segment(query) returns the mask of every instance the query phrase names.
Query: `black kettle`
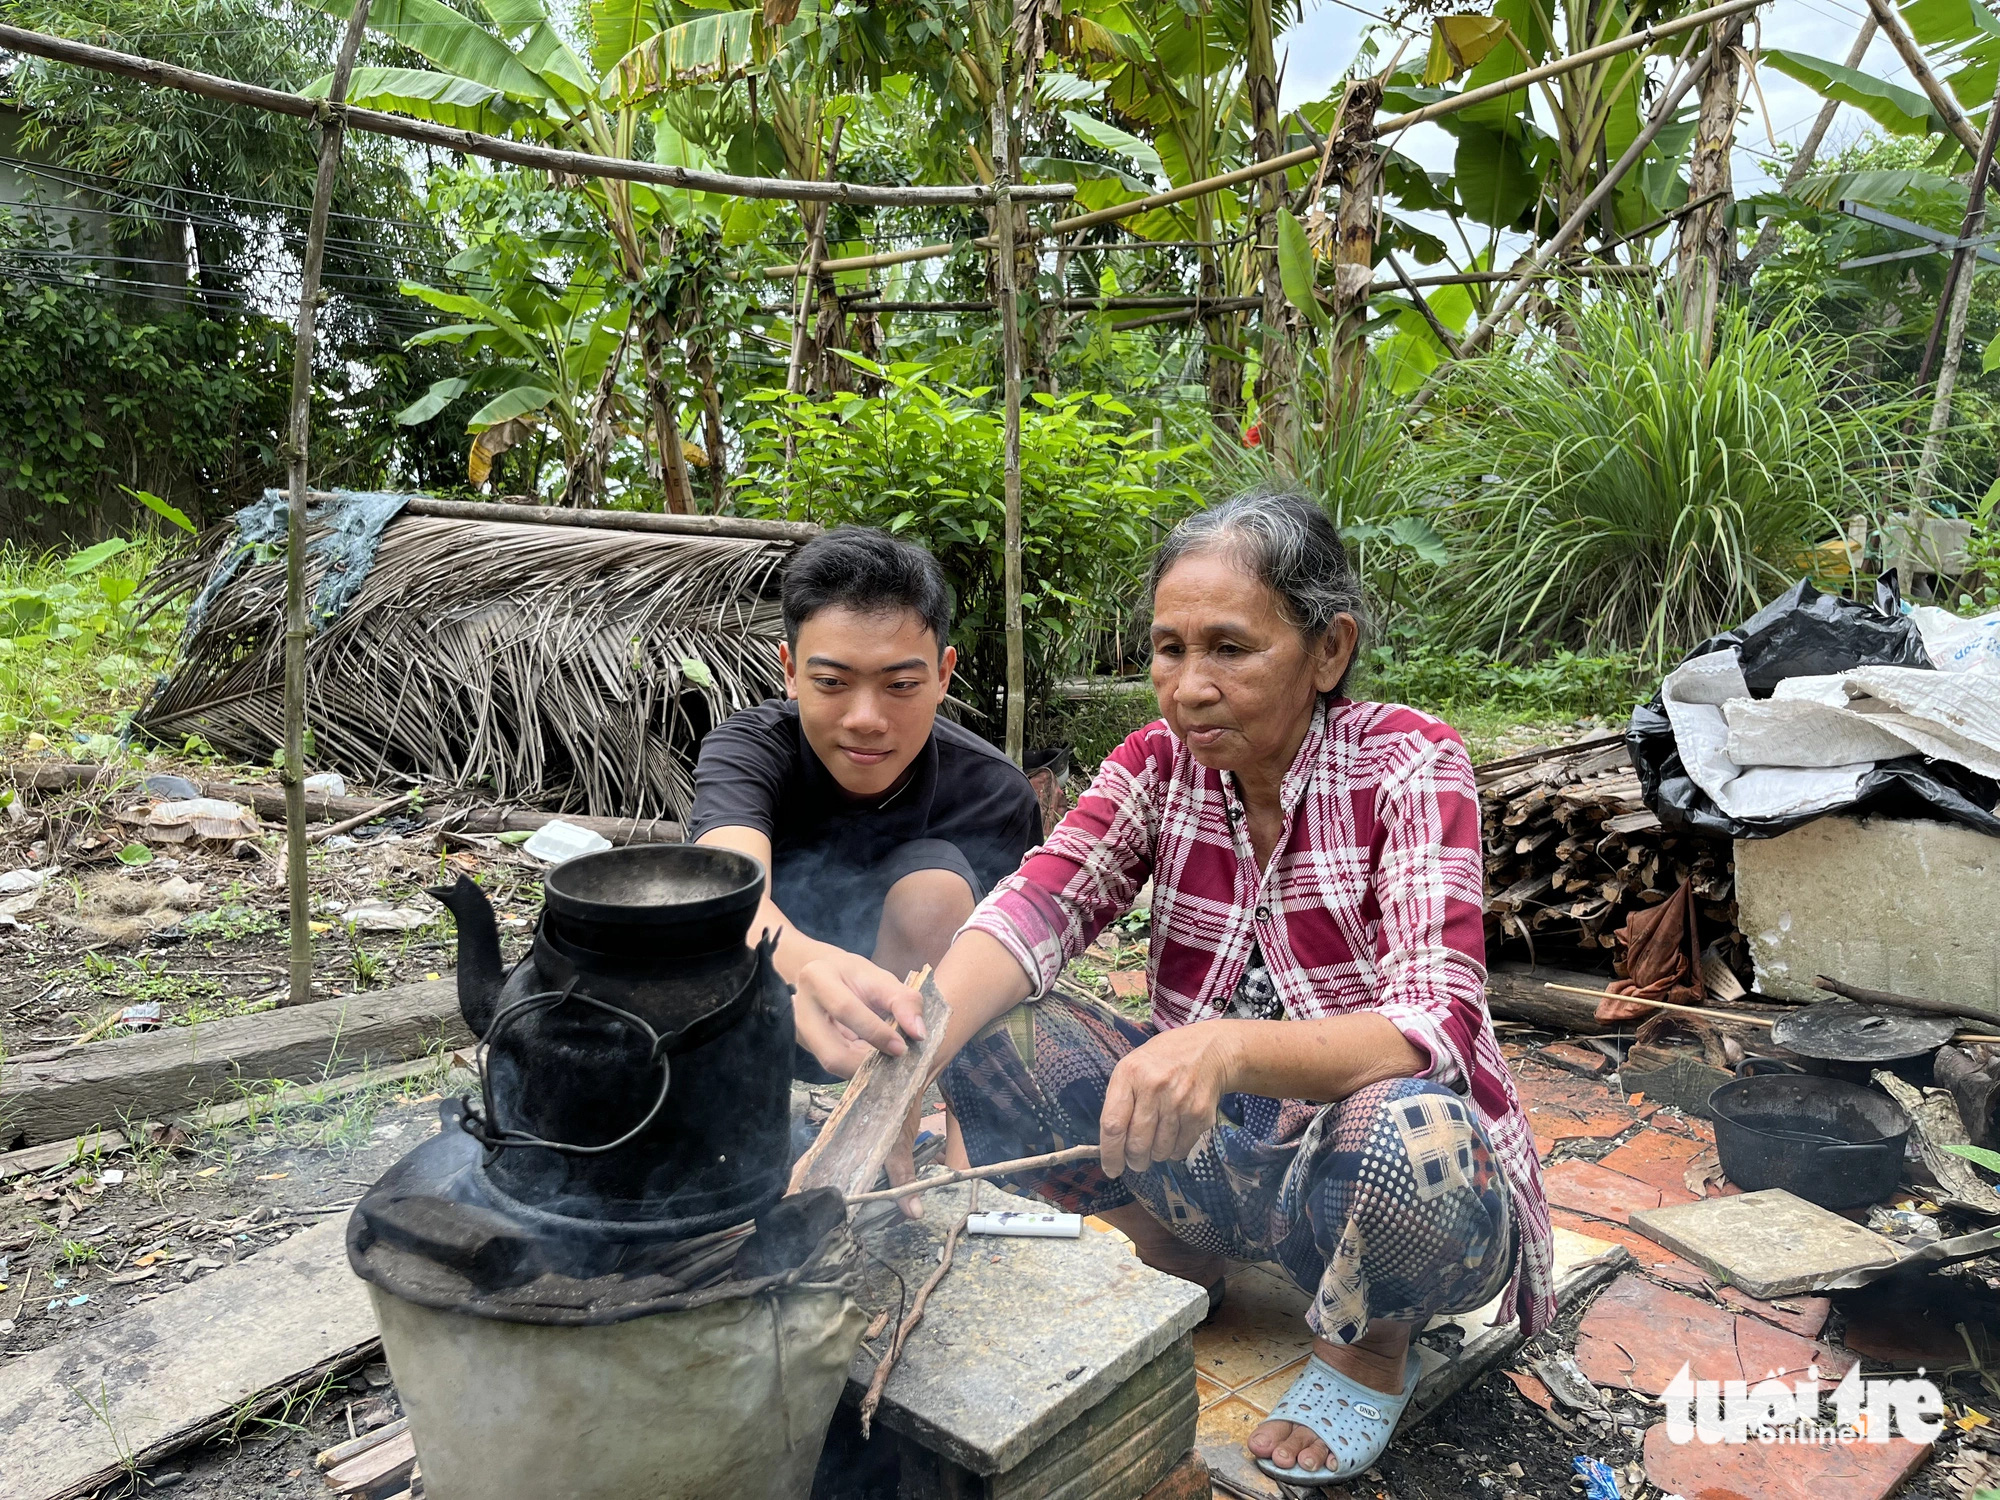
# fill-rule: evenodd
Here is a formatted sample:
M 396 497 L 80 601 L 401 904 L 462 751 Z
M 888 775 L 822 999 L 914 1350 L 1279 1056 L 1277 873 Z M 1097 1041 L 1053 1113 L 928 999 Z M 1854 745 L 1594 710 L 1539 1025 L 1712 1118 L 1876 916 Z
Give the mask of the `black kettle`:
M 793 1031 L 789 988 L 771 965 L 773 936 L 747 947 L 748 928 L 763 894 L 764 870 L 749 856 L 705 846 L 660 844 L 599 851 L 555 866 L 544 879 L 544 906 L 529 953 L 503 974 L 495 913 L 470 879 L 431 893 L 453 911 L 459 926 L 458 1002 L 469 1029 L 484 1042 L 481 1099 L 467 1102 L 462 1127 L 485 1146 L 487 1186 L 527 1210 L 578 1220 L 646 1224 L 649 1234 L 694 1235 L 752 1219 L 781 1197 L 786 1186 Z

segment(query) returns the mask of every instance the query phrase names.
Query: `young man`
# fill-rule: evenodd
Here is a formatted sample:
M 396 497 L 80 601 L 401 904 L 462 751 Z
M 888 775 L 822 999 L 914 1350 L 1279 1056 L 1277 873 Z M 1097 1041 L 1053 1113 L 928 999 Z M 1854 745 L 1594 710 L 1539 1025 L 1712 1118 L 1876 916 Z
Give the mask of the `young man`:
M 764 900 L 749 936 L 780 931 L 775 966 L 794 987 L 817 965 L 832 979 L 876 965 L 898 977 L 939 959 L 978 901 L 1041 840 L 1040 811 L 1028 779 L 998 749 L 938 715 L 957 657 L 948 642 L 950 607 L 942 572 L 929 553 L 873 529 L 843 526 L 809 541 L 789 562 L 782 588 L 786 698 L 741 711 L 711 731 L 700 748 L 691 830 L 694 841 L 750 853 L 769 871 Z M 871 1050 L 902 1051 L 897 1029 L 838 983 L 805 987 L 839 997 L 828 1003 L 795 999 L 796 1039 L 829 1073 L 848 1078 Z

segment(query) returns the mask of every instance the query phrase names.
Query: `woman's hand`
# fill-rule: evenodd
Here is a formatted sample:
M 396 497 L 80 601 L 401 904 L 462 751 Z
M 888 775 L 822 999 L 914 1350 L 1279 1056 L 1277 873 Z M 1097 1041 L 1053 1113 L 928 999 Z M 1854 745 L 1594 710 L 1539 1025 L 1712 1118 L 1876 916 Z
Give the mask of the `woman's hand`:
M 1221 1095 L 1232 1090 L 1233 1052 L 1230 1021 L 1207 1021 L 1179 1027 L 1154 1036 L 1122 1059 L 1112 1072 L 1100 1120 L 1101 1169 L 1113 1179 L 1129 1168 L 1140 1172 L 1159 1162 L 1184 1160 L 1212 1125 Z

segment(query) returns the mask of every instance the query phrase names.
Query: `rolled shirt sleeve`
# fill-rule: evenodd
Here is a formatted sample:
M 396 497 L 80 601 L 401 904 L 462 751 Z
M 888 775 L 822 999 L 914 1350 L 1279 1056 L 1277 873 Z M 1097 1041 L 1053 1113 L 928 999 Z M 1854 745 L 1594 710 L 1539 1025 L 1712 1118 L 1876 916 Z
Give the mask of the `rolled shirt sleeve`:
M 1047 992 L 1068 962 L 1083 952 L 1108 923 L 1128 911 L 1153 869 L 1156 796 L 1161 774 L 1148 743 L 1157 725 L 1134 733 L 1105 759 L 1091 785 L 1043 845 L 1030 851 L 1018 872 L 1002 881 L 974 912 L 961 931 L 982 931 L 1002 944 L 1028 977 L 1037 995 Z

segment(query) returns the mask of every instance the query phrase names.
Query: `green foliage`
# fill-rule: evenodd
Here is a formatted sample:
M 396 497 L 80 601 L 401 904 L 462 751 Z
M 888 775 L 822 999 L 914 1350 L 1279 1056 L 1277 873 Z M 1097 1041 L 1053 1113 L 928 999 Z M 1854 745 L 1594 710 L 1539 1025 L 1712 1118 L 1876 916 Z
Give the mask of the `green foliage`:
M 1561 649 L 1538 661 L 1523 664 L 1497 660 L 1476 651 L 1455 651 L 1434 640 L 1423 640 L 1400 651 L 1389 645 L 1370 646 L 1365 652 L 1349 692 L 1381 701 L 1401 702 L 1450 719 L 1469 710 L 1495 710 L 1517 719 L 1624 718 L 1651 689 L 1653 678 L 1644 672 L 1635 652 L 1586 657 Z
M 1003 549 L 1003 422 L 994 391 L 935 385 L 922 365 L 876 366 L 857 360 L 884 388 L 875 399 L 847 393 L 822 401 L 771 391 L 759 393 L 770 414 L 747 425 L 749 474 L 738 481 L 738 509 L 751 514 L 877 526 L 924 545 L 939 559 L 953 590 L 963 684 L 958 694 L 982 715 L 992 711 L 1004 680 Z M 1199 502 L 1180 474 L 1196 450 L 1191 444 L 1155 450 L 1127 407 L 1107 395 L 1033 396 L 1022 411 L 1023 608 L 1030 698 L 1039 697 L 1049 680 L 1091 665 L 1101 645 L 1122 639 L 1156 535 Z
M 1071 752 L 1071 776 L 1090 777 L 1104 758 L 1134 731 L 1161 717 L 1155 696 L 1147 685 L 1119 682 L 1093 688 L 1081 696 L 1063 696 L 1035 701 L 1029 716 L 1027 742 L 1030 748 L 1067 746 Z
M 64 561 L 53 555 L 37 556 L 0 546 L 0 744 L 32 731 L 53 739 L 116 731 L 163 664 L 180 630 L 180 606 L 169 606 L 149 615 L 139 601 L 139 585 L 164 554 L 160 543 L 99 545 Z
M 1739 306 L 1719 317 L 1712 360 L 1704 366 L 1692 331 L 1661 324 L 1651 304 L 1610 297 L 1571 308 L 1568 335 L 1465 360 L 1450 371 L 1419 450 L 1454 562 L 1429 579 L 1424 600 L 1453 638 L 1467 647 L 1518 657 L 1558 646 L 1589 652 L 1638 651 L 1649 664 L 1662 664 L 1693 642 L 1735 624 L 1808 567 L 1813 544 L 1843 531 L 1849 515 L 1873 513 L 1906 401 L 1882 401 L 1851 379 L 1849 345 L 1789 311 L 1759 325 Z
M 47 284 L 10 272 L 0 245 L 0 422 L 11 437 L 0 457 L 0 516 L 31 520 L 50 512 L 77 511 L 80 519 L 97 505 L 115 502 L 136 470 L 150 488 L 241 501 L 276 475 L 275 435 L 283 425 L 286 382 L 278 361 L 290 357 L 278 325 L 260 319 L 220 322 L 169 304 L 126 302 L 83 284 Z

